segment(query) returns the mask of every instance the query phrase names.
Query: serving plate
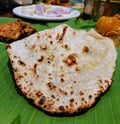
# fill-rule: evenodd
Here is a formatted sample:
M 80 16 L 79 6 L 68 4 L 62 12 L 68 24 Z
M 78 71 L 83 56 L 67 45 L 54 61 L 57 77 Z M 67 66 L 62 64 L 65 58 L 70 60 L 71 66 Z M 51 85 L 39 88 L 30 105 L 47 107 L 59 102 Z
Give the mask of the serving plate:
M 29 19 L 38 20 L 53 21 L 58 21 L 65 20 L 77 17 L 81 14 L 80 13 L 78 10 L 72 8 L 62 7 L 63 6 L 50 5 L 51 6 L 46 8 L 48 8 L 57 9 L 55 8 L 65 10 L 67 9 L 68 10 L 72 9 L 71 10 L 69 13 L 63 14 L 60 16 L 54 16 L 50 14 L 46 15 L 48 16 L 44 15 L 39 15 L 35 13 L 38 13 L 34 11 L 36 11 L 35 8 L 36 5 L 34 4 L 35 5 L 22 6 L 16 7 L 13 9 L 13 13 L 18 16 L 21 17 Z M 49 5 L 45 5 L 48 6 L 49 6 Z M 22 12 L 25 11 L 27 12 Z
M 52 116 L 48 115 L 32 105 L 28 103 L 28 101 L 20 94 L 16 88 L 14 79 L 8 56 L 6 50 L 6 44 L 1 42 L 0 43 L 0 124 L 120 124 L 120 67 L 119 69 L 120 61 L 120 48 L 116 49 L 118 54 L 116 62 L 116 70 L 112 79 L 113 81 L 112 85 L 108 91 L 104 94 L 94 107 L 91 108 L 86 112 L 85 113 L 69 117 L 62 117 Z M 80 24 L 75 25 L 74 21 L 77 21 L 73 19 L 63 23 L 66 23 L 73 26 L 74 28 L 78 28 L 79 27 L 83 29 L 87 30 L 94 27 L 95 23 L 91 21 L 86 21 L 78 23 Z M 52 23 L 47 23 L 46 25 L 38 24 L 32 24 L 38 31 L 41 30 L 52 27 L 60 23 L 54 23 L 50 22 Z M 15 21 L 15 19 L 9 18 L 0 18 L 0 23 Z

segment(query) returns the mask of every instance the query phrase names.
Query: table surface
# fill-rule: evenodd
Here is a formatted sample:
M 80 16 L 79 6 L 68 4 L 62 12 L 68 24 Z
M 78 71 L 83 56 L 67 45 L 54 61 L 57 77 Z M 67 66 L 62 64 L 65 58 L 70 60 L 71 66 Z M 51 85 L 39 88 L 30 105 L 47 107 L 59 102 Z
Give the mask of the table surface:
M 0 11 L 0 17 L 13 17 L 14 19 L 15 15 L 11 12 L 6 12 Z

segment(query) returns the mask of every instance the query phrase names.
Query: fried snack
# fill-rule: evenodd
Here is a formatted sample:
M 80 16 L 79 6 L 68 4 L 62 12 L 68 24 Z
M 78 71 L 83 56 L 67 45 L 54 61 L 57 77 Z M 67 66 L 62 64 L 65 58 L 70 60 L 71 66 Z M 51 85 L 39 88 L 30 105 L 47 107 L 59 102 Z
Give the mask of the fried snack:
M 19 20 L 17 20 L 14 22 L 7 22 L 9 23 L 0 24 L 0 40 L 4 42 L 8 42 L 6 43 L 12 42 L 25 37 L 30 35 L 34 33 L 35 31 L 36 33 L 36 29 L 30 26 L 28 23 L 22 22 L 18 19 Z
M 49 4 L 58 5 L 67 7 L 71 7 L 71 3 L 70 5 L 69 0 L 43 0 L 44 3 Z
M 110 38 L 113 40 L 116 47 L 120 47 L 120 15 L 118 14 L 114 15 L 116 16 L 109 16 L 111 17 L 105 16 L 101 16 L 103 17 L 99 18 L 96 24 L 96 31 L 102 35 Z
M 96 24 L 96 28 L 97 32 L 98 32 L 104 36 L 108 36 L 106 37 L 112 36 L 116 36 L 120 35 L 120 15 L 117 14 L 117 15 L 109 17 L 107 16 L 103 16 L 100 18 L 99 19 Z

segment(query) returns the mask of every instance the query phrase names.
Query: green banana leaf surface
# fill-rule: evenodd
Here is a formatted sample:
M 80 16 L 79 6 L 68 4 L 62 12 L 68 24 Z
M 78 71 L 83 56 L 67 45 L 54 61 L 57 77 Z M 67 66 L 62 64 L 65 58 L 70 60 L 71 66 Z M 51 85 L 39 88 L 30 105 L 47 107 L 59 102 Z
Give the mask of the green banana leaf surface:
M 116 66 L 116 70 L 113 77 L 113 81 L 112 85 L 109 89 L 100 99 L 95 106 L 91 108 L 86 112 L 82 114 L 69 117 L 64 117 L 52 116 L 48 115 L 29 103 L 18 91 L 15 85 L 15 80 L 14 82 L 13 74 L 9 60 L 6 50 L 6 43 L 0 42 L 0 124 L 120 124 L 120 66 L 120 48 L 116 48 L 118 55 L 117 54 Z M 32 26 L 36 28 L 38 32 L 39 31 L 51 28 L 57 25 L 65 23 L 76 29 L 81 29 L 88 30 L 91 28 L 95 28 L 95 24 L 96 23 L 91 20 L 84 21 L 79 19 L 70 19 L 70 20 L 59 22 L 33 22 L 35 23 L 30 22 Z M 0 18 L 0 23 L 11 22 L 17 20 L 14 18 Z

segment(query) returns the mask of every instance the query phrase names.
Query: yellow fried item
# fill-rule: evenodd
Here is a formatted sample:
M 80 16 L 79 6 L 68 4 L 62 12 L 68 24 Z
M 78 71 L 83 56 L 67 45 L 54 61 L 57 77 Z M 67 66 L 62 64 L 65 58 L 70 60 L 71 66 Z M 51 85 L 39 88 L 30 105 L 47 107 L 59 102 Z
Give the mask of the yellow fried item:
M 118 14 L 114 15 L 116 16 L 107 17 L 109 16 L 104 16 L 100 17 L 96 23 L 96 31 L 102 35 L 108 37 L 112 39 L 116 47 L 120 47 L 120 15 Z
M 100 18 L 98 20 L 96 24 L 96 31 L 104 36 L 109 36 L 107 37 L 116 36 L 120 35 L 120 15 L 116 14 L 115 16 L 107 17 L 108 16 L 103 16 Z

